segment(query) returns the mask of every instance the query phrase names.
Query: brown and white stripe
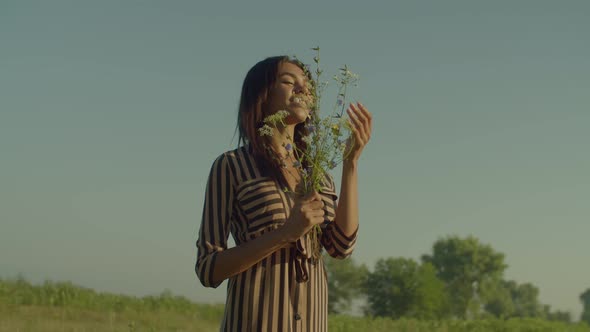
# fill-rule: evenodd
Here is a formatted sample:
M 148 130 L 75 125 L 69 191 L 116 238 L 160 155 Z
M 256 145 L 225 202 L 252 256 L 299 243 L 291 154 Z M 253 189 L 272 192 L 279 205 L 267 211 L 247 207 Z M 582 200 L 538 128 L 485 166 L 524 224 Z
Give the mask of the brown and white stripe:
M 305 257 L 296 247 L 279 249 L 242 273 L 228 279 L 225 311 L 220 331 L 327 331 L 327 311 L 328 305 L 327 276 L 323 260 L 316 261 Z M 203 286 L 217 288 L 221 282 L 211 283 L 217 253 L 227 248 L 227 241 L 230 233 L 238 246 L 282 225 L 288 218 L 293 199 L 283 192 L 264 167 L 262 162 L 253 156 L 251 147 L 244 146 L 224 153 L 213 162 L 207 184 L 202 217 L 197 243 L 196 273 Z M 321 243 L 330 256 L 341 259 L 350 256 L 356 243 L 356 232 L 348 238 L 334 222 L 337 198 L 331 176 L 320 193 L 325 203 L 326 220 L 322 226 L 323 231 Z M 303 265 L 309 279 L 304 282 L 296 282 L 296 266 Z

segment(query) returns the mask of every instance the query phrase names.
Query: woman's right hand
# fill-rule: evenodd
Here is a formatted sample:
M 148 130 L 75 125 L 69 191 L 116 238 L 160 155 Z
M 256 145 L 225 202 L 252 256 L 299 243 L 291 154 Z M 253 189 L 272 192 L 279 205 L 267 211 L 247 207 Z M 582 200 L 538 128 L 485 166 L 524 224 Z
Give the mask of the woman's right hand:
M 305 234 L 314 226 L 320 224 L 324 221 L 324 203 L 318 193 L 315 191 L 305 196 L 296 198 L 289 217 L 281 230 L 289 242 L 294 242 L 296 241 Z

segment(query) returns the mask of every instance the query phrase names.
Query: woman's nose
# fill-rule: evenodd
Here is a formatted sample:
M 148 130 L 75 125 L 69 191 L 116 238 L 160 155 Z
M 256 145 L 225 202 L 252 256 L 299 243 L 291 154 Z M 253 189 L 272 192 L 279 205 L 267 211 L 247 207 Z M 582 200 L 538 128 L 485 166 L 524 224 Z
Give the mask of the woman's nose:
M 295 86 L 294 92 L 298 94 L 300 93 L 305 94 L 309 94 L 309 92 L 306 86 L 298 85 Z

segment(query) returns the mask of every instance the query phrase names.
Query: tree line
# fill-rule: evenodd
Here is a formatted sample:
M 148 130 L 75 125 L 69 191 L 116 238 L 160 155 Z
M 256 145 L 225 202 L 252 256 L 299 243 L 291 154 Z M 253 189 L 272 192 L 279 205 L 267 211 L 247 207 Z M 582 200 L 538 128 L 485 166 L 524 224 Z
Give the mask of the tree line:
M 504 272 L 508 266 L 504 260 L 504 254 L 496 251 L 489 245 L 481 243 L 476 237 L 470 236 L 463 238 L 456 236 L 449 236 L 436 240 L 430 254 L 421 255 L 420 261 L 407 258 L 382 258 L 377 261 L 372 272 L 363 264 L 356 264 L 351 258 L 343 260 L 325 259 L 328 274 L 329 298 L 329 313 L 343 313 L 349 310 L 354 299 L 364 299 L 366 303 L 362 309 L 365 315 L 377 317 L 431 319 L 480 319 L 493 318 L 508 319 L 517 317 L 524 318 L 538 318 L 555 321 L 572 322 L 571 312 L 555 310 L 539 301 L 539 289 L 531 283 L 521 283 L 505 279 Z M 590 288 L 579 296 L 584 306 L 580 319 L 590 324 Z

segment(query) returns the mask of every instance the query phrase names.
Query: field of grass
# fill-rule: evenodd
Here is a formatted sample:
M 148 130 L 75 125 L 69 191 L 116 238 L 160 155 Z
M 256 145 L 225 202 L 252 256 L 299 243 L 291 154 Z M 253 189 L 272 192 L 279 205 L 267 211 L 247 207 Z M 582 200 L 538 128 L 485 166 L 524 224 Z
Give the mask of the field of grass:
M 7 280 L 0 280 L 0 331 L 13 332 L 38 331 L 56 332 L 123 331 L 195 331 L 203 332 L 218 331 L 223 311 L 223 306 L 192 303 L 185 298 L 165 292 L 158 296 L 136 297 L 97 292 L 67 283 L 58 283 L 46 282 L 42 285 L 32 285 L 23 279 Z M 585 324 L 570 324 L 559 322 L 551 322 L 539 319 L 485 320 L 470 320 L 421 321 L 413 319 L 405 319 L 395 320 L 384 318 L 353 317 L 333 314 L 329 319 L 329 328 L 331 332 L 385 331 L 416 332 L 456 332 L 503 331 L 510 332 L 547 331 L 590 332 L 590 327 Z
M 220 315 L 202 314 L 198 311 L 190 314 L 164 310 L 159 310 L 151 312 L 141 312 L 125 311 L 117 313 L 113 311 L 105 312 L 75 308 L 61 307 L 27 306 L 10 306 L 2 305 L 0 309 L 0 331 L 12 332 L 39 331 L 56 332 L 73 331 L 118 331 L 194 331 L 211 332 L 219 330 Z M 395 320 L 380 318 L 364 318 L 344 316 L 330 316 L 329 321 L 329 330 L 339 332 L 376 331 L 425 332 L 504 331 L 508 332 L 517 331 L 557 331 L 586 332 L 590 330 L 587 326 L 544 321 L 536 319 L 515 320 L 503 321 L 497 320 L 475 321 L 438 321 L 428 322 L 409 319 Z M 204 308 L 206 313 L 211 308 Z
M 219 330 L 219 319 L 215 317 L 205 317 L 198 311 L 192 314 L 181 313 L 165 310 L 160 310 L 149 312 L 122 311 L 124 312 L 90 310 L 77 308 L 34 306 L 1 306 L 0 311 L 0 331 L 4 332 L 29 331 L 45 331 L 49 332 L 80 331 L 127 331 L 201 331 L 206 332 Z

